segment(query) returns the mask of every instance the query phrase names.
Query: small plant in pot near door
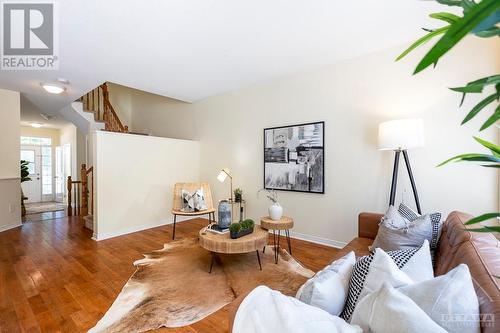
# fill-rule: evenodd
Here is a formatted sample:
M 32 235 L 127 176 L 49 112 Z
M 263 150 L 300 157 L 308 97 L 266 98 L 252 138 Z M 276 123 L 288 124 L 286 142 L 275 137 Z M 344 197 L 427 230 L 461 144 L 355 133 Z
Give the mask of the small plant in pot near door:
M 262 189 L 258 191 L 258 195 L 260 192 L 264 191 L 266 196 L 271 202 L 271 206 L 269 206 L 268 210 L 270 218 L 275 221 L 280 220 L 283 215 L 283 209 L 281 205 L 279 204 L 278 199 L 277 192 L 274 190 L 264 189 Z
M 20 161 L 21 180 L 20 182 L 22 183 L 27 181 L 31 181 L 31 179 L 29 176 L 29 171 L 28 167 L 29 163 L 30 162 L 23 160 Z M 26 209 L 24 203 L 24 201 L 28 199 L 29 198 L 25 197 L 22 189 L 21 187 L 21 204 L 22 216 L 26 216 Z

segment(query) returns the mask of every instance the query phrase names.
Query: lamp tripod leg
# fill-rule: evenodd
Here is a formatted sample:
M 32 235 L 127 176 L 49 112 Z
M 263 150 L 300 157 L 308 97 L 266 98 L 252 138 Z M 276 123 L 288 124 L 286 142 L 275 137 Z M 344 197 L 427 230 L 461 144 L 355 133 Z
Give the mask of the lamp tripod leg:
M 396 150 L 395 153 L 394 165 L 392 179 L 390 197 L 389 205 L 392 206 L 394 205 L 396 192 L 397 182 L 398 172 L 399 162 L 401 150 Z
M 403 155 L 410 180 L 415 200 L 418 213 L 422 214 L 418 195 L 416 186 L 411 167 L 407 151 L 403 149 Z

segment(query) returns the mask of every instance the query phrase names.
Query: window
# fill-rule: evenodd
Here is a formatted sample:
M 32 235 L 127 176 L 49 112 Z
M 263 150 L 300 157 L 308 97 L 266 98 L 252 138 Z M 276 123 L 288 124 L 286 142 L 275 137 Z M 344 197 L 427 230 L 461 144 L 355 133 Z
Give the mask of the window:
M 51 138 L 31 137 L 21 136 L 20 141 L 21 145 L 42 145 L 51 146 L 52 144 L 52 140 Z
M 35 151 L 33 150 L 21 150 L 20 155 L 20 160 L 24 160 L 29 162 L 28 167 L 29 174 L 34 174 L 35 172 Z

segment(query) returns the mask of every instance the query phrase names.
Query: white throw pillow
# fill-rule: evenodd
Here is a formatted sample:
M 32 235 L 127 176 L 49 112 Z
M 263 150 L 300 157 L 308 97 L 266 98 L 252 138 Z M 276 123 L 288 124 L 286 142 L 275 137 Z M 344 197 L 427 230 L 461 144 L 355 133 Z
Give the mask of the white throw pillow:
M 456 333 L 475 332 L 480 332 L 479 311 L 479 302 L 473 286 L 472 279 L 467 265 L 461 264 L 446 274 L 430 280 L 401 287 L 398 291 L 412 299 L 426 314 L 447 331 Z
M 342 311 L 344 307 L 349 287 L 349 283 L 355 262 L 355 253 L 352 251 L 343 257 L 333 262 L 303 284 L 296 294 L 296 298 L 305 303 L 322 309 L 333 315 L 339 315 Z
M 436 323 L 414 302 L 408 297 L 394 288 L 388 283 L 384 283 L 379 289 L 360 300 L 352 316 L 351 324 L 360 326 L 364 332 L 383 333 L 397 333 L 404 332 L 411 333 L 432 332 L 434 333 L 447 332 Z
M 421 247 L 417 248 L 386 252 L 379 248 L 376 249 L 374 254 L 360 258 L 356 263 L 351 277 L 346 305 L 341 315 L 346 321 L 349 321 L 358 301 L 364 296 L 369 293 L 379 289 L 383 281 L 389 282 L 392 286 L 397 287 L 404 285 L 428 280 L 434 277 L 428 240 L 425 240 Z
M 232 329 L 233 333 L 260 333 L 264 332 L 311 333 L 319 332 L 340 333 L 362 333 L 361 327 L 348 324 L 343 319 L 331 315 L 325 311 L 315 307 L 305 304 L 298 300 L 292 297 L 286 296 L 265 286 L 259 286 L 247 295 L 239 307 L 237 311 Z

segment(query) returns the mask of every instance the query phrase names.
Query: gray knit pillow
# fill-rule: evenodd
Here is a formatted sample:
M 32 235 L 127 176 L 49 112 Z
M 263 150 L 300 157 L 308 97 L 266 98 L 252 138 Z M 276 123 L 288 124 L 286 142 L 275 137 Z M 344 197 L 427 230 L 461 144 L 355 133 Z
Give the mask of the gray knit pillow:
M 376 248 L 381 248 L 386 251 L 393 251 L 401 249 L 407 249 L 421 246 L 425 239 L 428 239 L 432 252 L 437 246 L 440 230 L 440 221 L 441 213 L 420 215 L 416 214 L 402 203 L 397 211 L 395 207 L 391 206 L 380 223 L 378 232 L 373 244 L 369 248 L 371 252 Z

